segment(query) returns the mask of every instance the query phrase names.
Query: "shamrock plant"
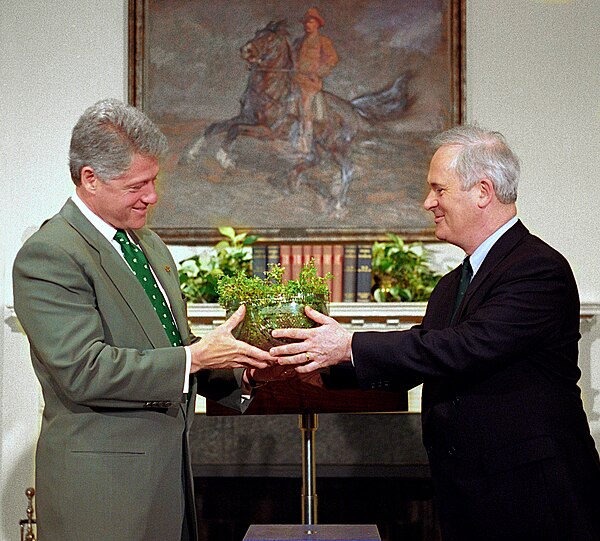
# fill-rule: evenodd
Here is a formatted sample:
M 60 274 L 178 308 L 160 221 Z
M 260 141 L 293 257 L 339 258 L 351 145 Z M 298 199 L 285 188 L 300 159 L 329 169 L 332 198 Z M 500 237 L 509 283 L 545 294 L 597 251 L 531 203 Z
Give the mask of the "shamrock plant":
M 234 332 L 235 337 L 266 350 L 273 346 L 288 342 L 272 338 L 271 331 L 276 328 L 296 327 L 305 328 L 313 327 L 316 323 L 305 315 L 304 308 L 308 305 L 323 313 L 327 313 L 327 305 L 330 294 L 327 282 L 332 276 L 329 272 L 323 277 L 319 276 L 313 259 L 309 263 L 303 266 L 297 279 L 283 280 L 284 268 L 279 265 L 271 265 L 262 278 L 241 273 L 231 276 L 222 276 L 218 283 L 219 302 L 225 309 L 228 316 L 242 304 L 246 304 L 246 314 L 244 319 Z

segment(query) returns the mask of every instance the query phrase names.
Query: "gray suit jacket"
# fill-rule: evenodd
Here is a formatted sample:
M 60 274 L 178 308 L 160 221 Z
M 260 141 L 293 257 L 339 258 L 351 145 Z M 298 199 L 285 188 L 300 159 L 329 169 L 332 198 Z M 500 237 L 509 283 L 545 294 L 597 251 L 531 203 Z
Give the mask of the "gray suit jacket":
M 33 366 L 42 388 L 45 405 L 36 456 L 36 491 L 39 538 L 45 541 L 107 540 L 180 541 L 183 513 L 187 506 L 194 536 L 196 531 L 188 434 L 194 411 L 194 398 L 198 383 L 205 389 L 204 395 L 238 409 L 241 399 L 239 371 L 202 372 L 191 382 L 192 400 L 181 394 L 185 373 L 185 349 L 172 347 L 143 289 L 119 254 L 70 201 L 25 243 L 17 255 L 13 271 L 15 311 L 29 339 Z M 176 266 L 165 244 L 148 228 L 137 230 L 138 240 L 168 297 L 185 345 L 193 340 L 179 286 Z

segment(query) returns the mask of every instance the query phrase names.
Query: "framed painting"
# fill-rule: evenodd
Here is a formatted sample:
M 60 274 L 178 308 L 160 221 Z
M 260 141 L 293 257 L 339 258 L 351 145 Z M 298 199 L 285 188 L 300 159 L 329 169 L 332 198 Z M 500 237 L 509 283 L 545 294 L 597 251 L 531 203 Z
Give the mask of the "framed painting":
M 224 225 L 258 234 L 263 240 L 293 242 L 377 240 L 392 231 L 409 240 L 433 240 L 433 222 L 423 207 L 432 135 L 461 121 L 464 104 L 464 0 L 322 0 L 316 4 L 302 0 L 130 0 L 129 101 L 143 109 L 161 128 L 169 139 L 170 150 L 162 165 L 158 186 L 160 198 L 148 222 L 170 244 L 209 244 L 220 238 L 217 228 Z

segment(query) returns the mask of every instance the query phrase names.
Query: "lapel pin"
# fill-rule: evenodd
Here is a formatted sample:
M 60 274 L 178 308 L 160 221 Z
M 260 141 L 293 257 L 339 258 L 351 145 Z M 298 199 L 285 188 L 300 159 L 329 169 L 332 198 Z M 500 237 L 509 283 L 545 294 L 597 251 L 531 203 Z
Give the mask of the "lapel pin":
M 166 272 L 169 273 L 171 272 L 171 267 L 169 265 L 165 265 L 165 267 L 164 267 Z

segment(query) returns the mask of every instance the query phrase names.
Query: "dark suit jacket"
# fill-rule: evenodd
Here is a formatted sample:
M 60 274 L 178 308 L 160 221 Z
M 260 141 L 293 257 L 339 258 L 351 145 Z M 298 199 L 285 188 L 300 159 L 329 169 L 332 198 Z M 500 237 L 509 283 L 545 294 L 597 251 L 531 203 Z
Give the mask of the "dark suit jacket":
M 404 332 L 363 332 L 354 334 L 352 348 L 358 383 L 363 388 L 387 388 L 424 382 L 422 405 L 423 438 L 428 454 L 437 495 L 444 539 L 511 539 L 600 539 L 600 465 L 581 402 L 578 381 L 579 300 L 576 284 L 567 261 L 518 222 L 496 242 L 471 282 L 453 325 L 449 323 L 458 287 L 460 267 L 442 278 L 431 297 L 422 324 Z
M 48 541 L 83 540 L 180 541 L 183 512 L 187 506 L 193 536 L 196 530 L 188 433 L 194 415 L 194 399 L 198 382 L 205 388 L 205 394 L 230 406 L 240 405 L 239 375 L 230 371 L 202 372 L 192 383 L 192 397 L 189 401 L 181 394 L 185 373 L 185 349 L 172 347 L 146 294 L 124 260 L 69 199 L 62 210 L 28 240 L 17 255 L 14 267 L 14 299 L 17 316 L 29 338 L 33 366 L 42 388 L 45 405 L 36 455 L 36 497 L 39 538 Z M 144 228 L 136 232 L 140 244 L 166 292 L 185 345 L 192 340 L 179 287 L 177 269 L 166 246 L 151 230 Z

